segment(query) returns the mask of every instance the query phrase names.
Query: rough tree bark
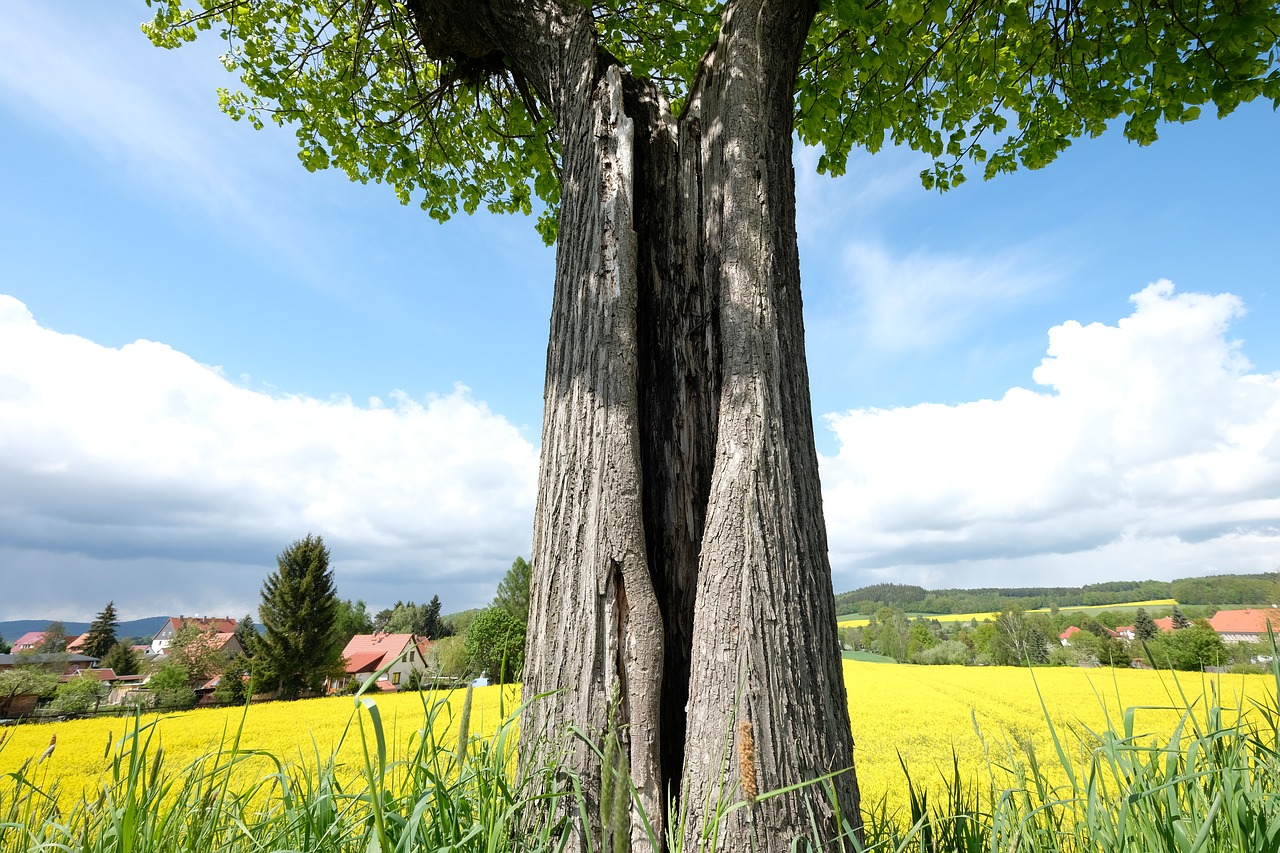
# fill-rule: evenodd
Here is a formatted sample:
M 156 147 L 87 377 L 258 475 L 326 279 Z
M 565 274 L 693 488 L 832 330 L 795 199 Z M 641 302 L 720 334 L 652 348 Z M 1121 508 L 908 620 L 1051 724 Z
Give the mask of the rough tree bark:
M 525 749 L 562 734 L 570 723 L 597 739 L 616 725 L 644 811 L 658 834 L 673 796 L 688 810 L 685 850 L 698 850 L 716 800 L 737 796 L 739 758 L 732 734 L 742 719 L 753 724 L 759 790 L 775 789 L 852 767 L 852 741 L 839 654 L 804 351 L 791 153 L 794 79 L 816 1 L 748 0 L 727 3 L 718 42 L 708 51 L 683 113 L 674 118 L 650 83 L 632 76 L 598 45 L 587 7 L 565 0 L 499 4 L 490 0 L 418 0 L 410 5 L 425 45 L 438 56 L 500 57 L 527 81 L 554 118 L 562 149 L 562 201 L 547 375 L 524 693 L 551 693 L 530 705 L 521 739 Z M 835 803 L 818 786 L 737 811 L 717 829 L 720 850 L 783 850 L 810 825 L 809 798 L 825 838 L 837 835 L 839 818 L 858 825 L 858 789 L 852 770 L 834 777 Z M 562 738 L 566 762 L 582 780 L 592 824 L 580 830 L 598 837 L 600 762 L 585 742 Z M 638 849 L 645 831 L 633 810 L 630 830 Z

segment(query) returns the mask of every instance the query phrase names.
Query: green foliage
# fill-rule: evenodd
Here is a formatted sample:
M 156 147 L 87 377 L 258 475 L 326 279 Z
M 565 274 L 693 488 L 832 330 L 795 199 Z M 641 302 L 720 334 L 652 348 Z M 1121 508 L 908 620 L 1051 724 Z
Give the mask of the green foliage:
M 112 646 L 101 660 L 99 666 L 110 669 L 118 675 L 134 675 L 140 671 L 141 664 L 136 653 L 128 646 L 118 641 Z
M 222 669 L 227 656 L 216 648 L 214 642 L 216 631 L 210 629 L 204 632 L 194 622 L 184 622 L 174 634 L 164 656 L 165 660 L 182 667 L 191 679 L 207 680 Z
M 111 649 L 117 642 L 117 630 L 119 623 L 113 601 L 109 601 L 102 611 L 97 615 L 90 626 L 82 646 L 82 653 L 89 656 L 100 659 L 104 658 Z
M 432 667 L 441 677 L 455 679 L 464 677 L 470 674 L 468 658 L 464 638 L 457 636 L 449 636 L 433 642 L 429 653 L 432 658 Z
M 504 610 L 492 607 L 483 610 L 472 620 L 468 628 L 465 643 L 467 657 L 472 671 L 486 673 L 493 683 L 506 683 L 518 680 L 523 667 L 525 642 L 525 627 Z
M 545 206 L 536 226 L 548 242 L 554 240 L 555 212 L 559 197 L 558 154 L 548 118 L 531 112 L 522 87 L 500 60 L 490 67 L 471 58 L 430 55 L 418 38 L 402 4 L 383 0 L 366 3 L 329 3 L 322 0 L 261 0 L 252 4 L 229 4 L 216 0 L 149 0 L 157 15 L 143 29 L 156 45 L 172 49 L 215 27 L 227 42 L 222 64 L 239 77 L 242 87 L 219 90 L 223 112 L 261 128 L 265 120 L 296 125 L 300 160 L 308 170 L 339 168 L 354 181 L 388 183 L 402 204 L 417 203 L 435 219 L 445 222 L 461 209 L 470 214 L 482 205 L 492 213 L 531 213 L 535 196 Z
M 11 649 L 11 645 L 5 641 L 2 635 L 0 635 L 0 654 L 5 654 L 9 653 Z
M 962 5 L 932 0 L 824 0 L 810 31 L 796 86 L 796 130 L 804 144 L 820 146 L 819 171 L 840 174 L 854 146 L 877 152 L 887 140 L 930 154 L 935 164 L 921 176 L 926 186 L 946 189 L 963 182 L 965 162 L 980 166 L 984 176 L 1047 165 L 1076 138 L 1100 134 L 1122 116 L 1125 137 L 1144 145 L 1156 140 L 1159 122 L 1192 120 L 1211 102 L 1221 116 L 1258 97 L 1280 104 L 1280 72 L 1276 68 L 1280 13 L 1274 3 L 1219 4 L 1209 0 L 1187 0 L 1172 5 L 1109 0 L 1080 4 L 1049 4 L 1028 0 L 977 0 Z M 157 14 L 143 29 L 157 46 L 174 48 L 212 29 L 227 42 L 222 62 L 242 85 L 220 90 L 222 110 L 259 128 L 267 120 L 296 126 L 300 159 L 307 169 L 340 168 L 354 181 L 389 183 L 402 203 L 416 202 L 438 221 L 484 206 L 492 212 L 532 212 L 534 197 L 544 204 L 537 228 L 548 242 L 554 240 L 560 187 L 558 142 L 548 113 L 509 55 L 473 56 L 453 49 L 446 35 L 416 25 L 407 5 L 396 2 L 330 3 L 323 0 L 259 0 L 253 4 L 205 0 L 148 0 Z M 590 7 L 602 45 L 637 75 L 654 80 L 678 114 L 721 27 L 721 3 L 643 3 L 603 0 Z
M 530 588 L 532 569 L 530 564 L 522 557 L 517 557 L 498 586 L 491 606 L 506 610 L 516 621 L 527 625 L 530 597 Z
M 238 622 L 234 632 L 244 651 L 246 656 L 253 657 L 256 651 L 260 636 L 251 614 L 246 614 Z
M 1171 597 L 1186 605 L 1254 605 L 1269 603 L 1272 592 L 1280 581 L 1280 573 L 1265 573 L 1256 575 L 1222 575 L 1174 580 L 1171 585 Z
M 828 0 L 812 30 L 799 84 L 797 131 L 804 143 L 823 147 L 818 170 L 841 174 L 853 145 L 876 151 L 888 139 L 934 156 L 933 168 L 921 174 L 926 186 L 945 189 L 963 182 L 965 161 L 981 166 L 984 177 L 1048 164 L 1077 137 L 1100 135 L 1114 119 L 1124 117 L 1124 136 L 1142 145 L 1155 141 L 1159 122 L 1192 120 L 1211 102 L 1220 117 L 1258 96 L 1280 105 L 1280 72 L 1276 70 L 1280 12 L 1273 3 L 1221 4 L 1204 0 L 1159 5 L 1112 0 L 1066 5 L 1022 0 L 957 4 L 932 0 L 901 0 L 885 3 L 862 0 Z
M 108 685 L 89 673 L 82 673 L 57 686 L 52 706 L 56 710 L 66 713 L 84 713 L 95 709 L 110 691 Z
M 388 633 L 409 634 L 434 640 L 451 634 L 454 630 L 441 616 L 441 603 L 438 596 L 433 596 L 429 603 L 418 605 L 411 601 L 407 602 L 397 601 L 393 608 L 379 613 L 375 623 L 380 623 L 381 629 Z
M 369 634 L 373 632 L 373 621 L 363 600 L 358 600 L 353 604 L 349 599 L 338 601 L 337 614 L 334 623 L 335 642 L 340 648 L 345 647 L 352 637 L 359 634 Z
M 989 652 L 993 663 L 997 665 L 1015 666 L 1048 662 L 1048 641 L 1043 631 L 1020 610 L 1004 610 L 995 621 L 995 629 L 990 642 Z
M 172 661 L 163 664 L 148 680 L 146 685 L 154 698 L 154 707 L 162 709 L 182 709 L 194 707 L 197 697 L 191 685 L 191 676 L 182 666 Z
M 958 640 L 946 640 L 917 652 L 912 659 L 914 663 L 925 665 L 963 665 L 969 663 L 972 656 L 968 647 L 962 642 Z
M 62 621 L 53 621 L 46 629 L 41 642 L 35 651 L 48 654 L 65 653 L 70 639 Z
M 1211 666 L 1223 666 L 1230 660 L 1230 654 L 1220 636 L 1206 623 L 1200 622 L 1172 632 L 1163 632 L 1151 638 L 1145 645 L 1149 663 L 1157 667 L 1196 671 Z
M 29 666 L 17 666 L 0 672 L 0 700 L 7 700 L 18 695 L 36 695 L 46 699 L 53 696 L 58 686 L 58 675 L 41 667 Z
M 333 626 L 339 608 L 327 551 L 321 537 L 309 535 L 294 542 L 277 557 L 278 568 L 264 582 L 259 615 L 266 631 L 258 641 L 254 664 L 255 691 L 277 691 L 281 698 L 293 699 L 305 692 L 322 692 L 326 679 L 340 673 L 341 646 L 336 644 Z
M 1171 617 L 1172 625 L 1175 630 L 1181 630 L 1190 627 L 1191 623 L 1189 619 L 1185 616 L 1179 606 L 1175 605 L 1172 609 Z
M 219 703 L 236 704 L 245 702 L 249 698 L 252 672 L 250 660 L 244 656 L 235 656 L 224 661 L 219 674 L 219 682 L 212 693 L 214 701 Z
M 1136 640 L 1140 642 L 1148 641 L 1159 633 L 1159 629 L 1154 620 L 1147 612 L 1144 608 L 1138 608 L 1135 615 L 1133 625 Z
M 1280 574 L 1266 573 L 1257 575 L 1223 575 L 1165 581 L 1114 581 L 1075 587 L 996 588 L 928 590 L 915 585 L 878 584 L 835 595 L 839 614 L 873 614 L 882 606 L 894 607 L 909 613 L 941 614 L 997 612 L 1011 608 L 1026 611 L 1044 608 L 1096 607 L 1129 602 L 1175 598 L 1184 605 L 1258 604 L 1268 602 L 1275 591 L 1280 589 Z M 1127 618 L 1116 612 L 1114 619 Z

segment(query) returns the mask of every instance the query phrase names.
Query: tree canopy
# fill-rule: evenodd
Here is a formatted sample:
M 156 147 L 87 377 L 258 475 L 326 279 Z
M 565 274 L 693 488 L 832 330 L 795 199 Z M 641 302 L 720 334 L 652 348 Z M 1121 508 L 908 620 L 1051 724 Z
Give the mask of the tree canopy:
M 498 586 L 491 606 L 506 610 L 516 621 L 526 625 L 528 621 L 532 567 L 523 557 L 517 557 Z
M 795 92 L 795 128 L 802 142 L 819 148 L 818 171 L 841 174 L 854 147 L 877 151 L 888 141 L 927 153 L 934 162 L 921 176 L 926 186 L 944 189 L 964 181 L 966 165 L 986 176 L 1049 164 L 1076 138 L 1096 135 L 1121 118 L 1125 137 L 1144 145 L 1156 140 L 1160 121 L 1191 121 L 1212 104 L 1220 117 L 1258 96 L 1280 104 L 1277 46 L 1280 11 L 1273 2 L 1221 3 L 1209 0 L 1139 3 L 1117 0 L 1082 3 L 1015 0 L 823 0 L 810 29 Z M 543 203 L 537 229 L 554 240 L 559 193 L 560 144 L 535 88 L 498 50 L 463 51 L 419 3 L 334 0 L 149 0 L 157 14 L 143 29 L 158 46 L 175 47 L 215 28 L 228 43 L 222 62 L 244 85 L 220 90 L 223 111 L 260 127 L 265 120 L 296 125 L 300 159 L 308 169 L 340 168 L 356 181 L 389 183 L 402 203 L 414 202 L 442 222 L 461 211 L 532 212 L 535 197 Z M 654 81 L 677 115 L 721 26 L 724 4 L 695 0 L 683 3 L 601 0 L 590 5 L 601 47 L 637 75 Z M 481 16 L 487 3 L 459 3 L 449 14 Z
M 308 534 L 305 538 L 295 541 L 278 556 L 277 570 L 269 575 L 263 585 L 259 616 L 266 631 L 257 642 L 254 661 L 255 683 L 264 689 L 277 690 L 282 698 L 294 699 L 304 692 L 319 692 L 338 666 L 341 651 L 333 627 L 339 606 L 329 562 L 329 553 L 321 537 Z
M 117 631 L 119 624 L 113 601 L 109 601 L 91 624 L 81 648 L 84 654 L 100 659 L 104 658 L 117 642 Z

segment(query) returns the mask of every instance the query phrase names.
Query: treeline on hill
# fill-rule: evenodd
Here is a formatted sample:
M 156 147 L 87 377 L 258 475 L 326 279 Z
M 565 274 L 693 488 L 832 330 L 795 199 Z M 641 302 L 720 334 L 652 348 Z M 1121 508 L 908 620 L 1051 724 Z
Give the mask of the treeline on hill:
M 1072 587 L 989 588 L 928 590 L 919 586 L 887 583 L 869 586 L 836 595 L 837 614 L 846 615 L 871 615 L 885 607 L 900 609 L 906 612 L 943 615 L 1002 611 L 1008 609 L 1033 610 L 1043 608 L 1090 607 L 1138 601 L 1174 599 L 1185 605 L 1249 605 L 1269 602 L 1280 579 L 1280 572 L 1249 575 L 1230 574 L 1165 581 L 1116 581 Z
M 1068 611 L 1031 613 L 1008 608 L 989 620 L 946 621 L 922 616 L 910 617 L 898 608 L 884 607 L 870 616 L 867 624 L 840 628 L 841 646 L 856 653 L 866 652 L 903 663 L 957 665 L 993 665 L 1108 666 L 1193 670 L 1216 666 L 1234 672 L 1263 672 L 1271 651 L 1270 641 L 1248 642 L 1225 642 L 1204 617 L 1214 607 L 1172 607 L 1105 610 L 1095 617 Z M 1113 630 L 1125 623 L 1136 636 L 1131 639 Z M 1170 616 L 1172 625 L 1161 630 L 1155 619 Z

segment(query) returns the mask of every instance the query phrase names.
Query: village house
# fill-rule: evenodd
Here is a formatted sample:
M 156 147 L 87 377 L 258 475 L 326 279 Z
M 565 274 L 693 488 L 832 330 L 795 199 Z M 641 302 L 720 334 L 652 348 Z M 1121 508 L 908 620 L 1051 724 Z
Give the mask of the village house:
M 151 655 L 164 655 L 178 631 L 186 624 L 194 624 L 202 634 L 210 634 L 222 639 L 216 642 L 215 649 L 227 651 L 228 655 L 245 653 L 243 647 L 236 638 L 233 646 L 227 645 L 232 641 L 225 636 L 233 635 L 238 623 L 235 618 L 197 617 L 170 617 L 152 639 L 149 649 Z
M 427 659 L 431 641 L 410 634 L 358 634 L 352 637 L 342 652 L 344 677 L 330 682 L 329 692 L 340 692 L 353 683 L 361 683 L 384 667 L 388 667 L 373 686 L 377 689 L 385 691 L 399 690 L 408 684 L 412 673 L 418 673 L 419 679 L 433 677 L 435 673 Z
M 1076 626 L 1070 626 L 1058 636 L 1062 646 L 1069 646 L 1073 636 L 1083 630 Z M 1103 626 L 1103 630 L 1110 636 L 1114 638 L 1119 638 L 1123 635 L 1119 632 L 1123 629 L 1112 630 Z
M 1280 609 L 1266 609 L 1221 610 L 1208 620 L 1210 625 L 1219 635 L 1224 642 L 1255 643 L 1265 641 L 1267 634 L 1267 624 L 1271 625 L 1273 632 L 1280 634 Z
M 70 639 L 65 650 L 72 653 L 83 653 L 84 644 L 89 637 L 89 633 L 87 632 Z
M 11 653 L 15 653 L 27 651 L 35 651 L 43 643 L 46 633 L 43 631 L 28 632 L 17 638 L 13 643 L 11 647 Z

